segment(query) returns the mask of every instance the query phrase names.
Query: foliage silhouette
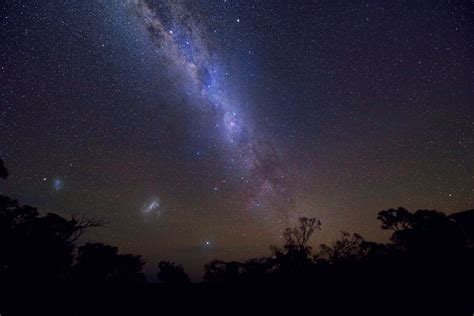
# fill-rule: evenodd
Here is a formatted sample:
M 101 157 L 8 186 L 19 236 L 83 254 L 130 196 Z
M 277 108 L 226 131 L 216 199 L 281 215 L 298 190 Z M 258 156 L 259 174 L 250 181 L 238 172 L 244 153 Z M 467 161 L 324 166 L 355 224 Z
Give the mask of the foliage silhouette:
M 321 228 L 321 222 L 313 218 L 309 218 L 303 217 L 299 219 L 298 226 L 293 228 L 287 228 L 283 235 L 285 242 L 282 248 L 272 245 L 270 248 L 272 252 L 272 257 L 268 258 L 251 259 L 243 263 L 235 261 L 227 262 L 220 260 L 213 260 L 204 266 L 204 281 L 210 283 L 226 284 L 231 283 L 241 283 L 256 282 L 260 283 L 268 280 L 272 276 L 284 282 L 288 282 L 304 278 L 306 273 L 310 273 L 312 266 L 311 246 L 308 244 L 314 232 Z
M 74 267 L 74 276 L 82 282 L 104 282 L 127 283 L 139 283 L 144 282 L 145 278 L 141 272 L 144 262 L 140 256 L 136 256 L 129 254 L 118 254 L 118 248 L 98 243 L 88 243 L 83 246 L 79 247 L 78 252 L 77 263 Z
M 373 298 L 369 303 L 384 309 L 387 297 L 396 296 L 402 293 L 407 295 L 404 300 L 397 301 L 399 305 L 410 304 L 423 307 L 425 311 L 431 306 L 421 302 L 436 300 L 440 302 L 452 302 L 456 300 L 465 304 L 456 307 L 467 306 L 468 298 L 474 293 L 463 290 L 474 281 L 473 267 L 474 263 L 472 243 L 468 242 L 467 230 L 473 229 L 472 220 L 474 215 L 462 213 L 463 227 L 459 223 L 461 217 L 456 215 L 448 216 L 437 211 L 419 210 L 413 213 L 402 208 L 381 211 L 378 215 L 382 229 L 392 231 L 389 243 L 379 243 L 365 240 L 361 235 L 343 232 L 341 238 L 329 245 L 321 244 L 319 252 L 313 253 L 308 243 L 313 233 L 320 228 L 320 222 L 314 219 L 301 218 L 297 228 L 288 228 L 283 235 L 285 242 L 282 247 L 271 246 L 272 256 L 267 258 L 253 259 L 244 263 L 213 260 L 205 266 L 204 280 L 210 284 L 241 286 L 258 283 L 273 286 L 265 289 L 274 295 L 284 294 L 285 300 L 301 301 L 307 293 L 316 292 L 330 301 L 351 300 L 355 303 L 370 294 Z M 364 285 L 364 291 L 341 294 L 341 288 L 357 286 Z
M 332 246 L 329 246 L 325 244 L 321 245 L 320 255 L 323 257 L 327 257 L 331 263 L 338 263 L 346 261 L 353 262 L 357 262 L 363 260 L 367 255 L 368 246 L 365 241 L 363 237 L 358 234 L 350 234 L 346 232 L 342 232 L 342 238 L 334 242 Z
M 18 201 L 7 196 L 0 195 L 0 283 L 9 284 L 25 282 L 53 282 L 66 281 L 76 277 L 82 281 L 89 280 L 102 281 L 106 280 L 123 281 L 143 281 L 144 277 L 140 272 L 143 264 L 139 256 L 125 255 L 117 255 L 117 248 L 98 244 L 87 244 L 78 249 L 77 264 L 73 266 L 77 239 L 89 228 L 103 226 L 102 222 L 82 216 L 73 215 L 70 220 L 53 213 L 40 214 L 36 208 L 28 205 L 20 205 Z M 7 178 L 8 172 L 0 159 L 0 177 Z
M 79 238 L 88 228 L 102 226 L 103 223 L 77 216 L 67 219 L 52 213 L 41 215 L 36 208 L 21 204 L 16 200 L 0 194 L 0 287 L 11 296 L 4 296 L 0 308 L 10 300 L 17 309 L 26 301 L 47 301 L 60 310 L 59 315 L 72 314 L 137 314 L 144 309 L 155 310 L 157 299 L 161 307 L 170 306 L 174 315 L 184 300 L 193 308 L 204 301 L 210 306 L 246 306 L 267 301 L 266 314 L 277 314 L 285 304 L 290 307 L 288 314 L 295 314 L 298 307 L 313 311 L 317 299 L 331 311 L 335 306 L 352 307 L 362 304 L 373 306 L 381 314 L 398 306 L 416 306 L 425 313 L 432 308 L 445 305 L 451 310 L 461 309 L 472 313 L 474 307 L 472 303 L 474 276 L 474 251 L 473 246 L 474 210 L 448 215 L 432 210 L 421 210 L 411 212 L 403 208 L 383 210 L 377 214 L 382 229 L 391 233 L 389 242 L 381 243 L 365 240 L 360 234 L 343 232 L 341 238 L 329 244 L 322 244 L 315 253 L 309 243 L 315 232 L 321 228 L 321 222 L 313 218 L 300 218 L 297 227 L 287 228 L 283 234 L 283 246 L 270 246 L 271 256 L 240 261 L 213 260 L 204 266 L 204 283 L 194 288 L 182 266 L 166 261 L 159 262 L 158 279 L 166 286 L 147 284 L 142 271 L 144 262 L 140 255 L 119 254 L 117 248 L 99 243 L 87 243 L 78 248 Z M 0 159 L 0 178 L 7 179 L 8 171 Z M 28 314 L 36 312 L 38 304 L 23 304 L 31 309 Z M 38 289 L 27 295 L 25 289 L 37 284 Z M 87 308 L 91 302 L 103 306 L 103 309 Z M 48 285 L 55 289 L 54 295 L 44 290 Z M 13 283 L 19 285 L 20 291 L 11 291 Z M 122 303 L 129 303 L 129 309 L 122 309 Z M 76 297 L 82 301 L 77 307 Z
M 174 262 L 162 261 L 158 265 L 160 270 L 157 275 L 158 279 L 165 284 L 175 286 L 180 286 L 185 285 L 190 283 L 190 280 L 188 276 L 184 271 L 183 267 L 180 265 L 176 265 Z
M 0 159 L 0 179 L 5 179 L 7 178 L 9 174 L 7 169 L 4 165 L 4 163 L 2 159 Z
M 403 208 L 398 208 L 397 210 L 391 209 L 379 212 L 378 219 L 382 221 L 382 229 L 388 229 L 393 231 L 391 241 L 398 247 L 401 252 L 414 259 L 428 261 L 433 261 L 454 260 L 454 256 L 463 255 L 468 249 L 468 242 L 457 223 L 443 213 L 432 210 L 419 210 L 414 213 L 409 212 Z
M 473 247 L 474 249 L 474 209 L 470 209 L 472 210 L 468 210 L 461 212 L 455 213 L 450 215 L 450 219 L 451 219 L 457 224 L 464 236 L 467 241 L 468 247 L 472 249 Z
M 27 205 L 21 206 L 18 201 L 2 195 L 0 199 L 0 278 L 5 281 L 13 279 L 62 279 L 73 262 L 73 253 L 76 239 L 88 228 L 101 225 L 91 220 L 78 220 L 74 218 L 67 220 L 56 214 L 49 213 L 41 217 L 36 208 Z
M 302 278 L 306 278 L 306 274 L 311 273 L 312 263 L 313 259 L 311 254 L 312 248 L 308 244 L 314 232 L 321 229 L 321 222 L 314 218 L 309 218 L 303 217 L 299 219 L 298 227 L 291 228 L 287 228 L 283 234 L 283 236 L 285 243 L 283 247 L 271 246 L 270 248 L 273 254 L 272 258 L 271 258 L 272 270 L 286 281 L 301 281 Z
M 240 281 L 242 270 L 242 264 L 235 261 L 227 262 L 220 260 L 213 260 L 204 266 L 205 273 L 204 278 L 205 281 L 211 283 L 234 283 Z

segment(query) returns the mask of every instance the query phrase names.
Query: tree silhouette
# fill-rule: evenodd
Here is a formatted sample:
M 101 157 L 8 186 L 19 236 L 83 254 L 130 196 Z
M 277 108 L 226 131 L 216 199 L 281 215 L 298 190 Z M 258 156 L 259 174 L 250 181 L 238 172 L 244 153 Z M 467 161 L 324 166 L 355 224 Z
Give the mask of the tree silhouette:
M 272 275 L 278 275 L 287 280 L 291 279 L 298 275 L 302 275 L 310 270 L 312 262 L 311 255 L 311 248 L 308 244 L 315 230 L 320 229 L 321 223 L 314 218 L 309 218 L 303 217 L 299 219 L 298 226 L 294 228 L 287 228 L 283 235 L 285 242 L 282 248 L 275 246 L 269 247 L 274 255 L 270 258 L 251 259 L 243 263 L 235 261 L 227 262 L 220 260 L 213 260 L 204 266 L 205 273 L 204 280 L 209 283 L 216 283 L 225 284 L 241 282 L 260 282 L 266 280 Z
M 101 225 L 91 220 L 78 220 L 74 218 L 68 220 L 56 214 L 50 213 L 44 216 L 40 216 L 36 208 L 27 205 L 21 206 L 17 201 L 5 196 L 0 196 L 0 275 L 1 279 L 10 278 L 51 278 L 56 279 L 61 278 L 72 263 L 75 241 L 87 228 Z
M 242 264 L 242 268 L 241 276 L 245 282 L 262 282 L 267 281 L 272 271 L 272 260 L 268 258 L 255 258 L 248 260 Z
M 319 259 L 326 259 L 329 263 L 338 265 L 343 264 L 355 264 L 371 262 L 379 262 L 387 258 L 392 257 L 397 253 L 392 244 L 382 244 L 365 240 L 361 235 L 354 233 L 352 235 L 346 232 L 342 232 L 342 238 L 333 242 L 331 245 L 322 244 L 320 247 Z
M 2 159 L 0 159 L 0 178 L 5 179 L 7 178 L 9 174 L 7 169 L 4 165 L 4 163 Z
M 342 238 L 334 242 L 331 246 L 324 244 L 320 245 L 321 251 L 321 256 L 326 257 L 332 263 L 337 263 L 345 261 L 351 262 L 355 262 L 363 260 L 367 255 L 367 251 L 366 242 L 363 237 L 357 234 L 350 234 L 346 232 L 342 232 Z
M 413 214 L 408 211 L 404 208 L 400 207 L 401 208 L 395 209 L 383 210 L 378 213 L 377 219 L 382 222 L 382 229 L 389 229 L 395 232 L 404 230 L 412 227 L 413 219 Z
M 214 302 L 222 300 L 226 303 L 245 303 L 245 293 L 259 300 L 266 295 L 273 302 L 276 296 L 280 302 L 288 302 L 293 307 L 321 295 L 332 303 L 362 302 L 382 308 L 393 307 L 393 297 L 399 305 L 413 297 L 413 302 L 426 308 L 426 302 L 445 301 L 457 303 L 472 300 L 472 291 L 464 290 L 473 284 L 474 250 L 472 246 L 472 229 L 474 221 L 474 210 L 449 215 L 431 210 L 419 210 L 413 213 L 403 208 L 380 211 L 377 216 L 383 230 L 392 231 L 389 243 L 378 243 L 365 240 L 361 235 L 343 232 L 341 238 L 328 245 L 321 245 L 319 253 L 313 254 L 310 241 L 316 230 L 320 229 L 322 223 L 314 218 L 300 218 L 296 227 L 286 229 L 283 234 L 284 244 L 280 246 L 271 246 L 272 256 L 248 260 L 243 262 L 214 260 L 205 265 L 204 281 L 209 285 L 197 287 L 187 287 L 177 299 L 203 298 L 192 291 L 197 288 L 207 292 Z M 132 302 L 132 315 L 144 297 L 174 297 L 173 287 L 146 285 L 142 269 L 144 262 L 140 256 L 128 254 L 119 254 L 117 248 L 99 243 L 89 243 L 77 248 L 78 239 L 88 228 L 100 226 L 104 223 L 75 215 L 68 219 L 52 213 L 41 215 L 35 207 L 20 204 L 18 200 L 0 194 L 0 287 L 10 293 L 19 283 L 22 294 L 25 287 L 52 285 L 62 290 L 63 284 L 76 295 L 64 290 L 63 298 L 92 292 L 91 297 L 98 297 L 97 302 L 107 305 L 102 314 L 112 314 L 110 307 L 115 307 L 118 312 L 122 312 L 120 305 L 104 303 L 103 295 L 108 295 L 112 298 L 109 302 L 128 301 Z M 181 286 L 191 283 L 181 265 L 162 260 L 158 266 L 158 279 L 166 285 Z M 0 159 L 0 179 L 8 178 L 8 171 Z M 362 284 L 367 288 L 367 292 L 349 290 Z M 14 294 L 22 303 L 26 296 Z M 35 295 L 49 295 L 36 290 Z M 177 304 L 169 303 L 174 312 Z M 122 291 L 123 300 L 116 300 Z M 53 303 L 58 304 L 62 299 L 55 299 Z M 153 300 L 149 306 L 155 307 Z M 306 291 L 310 287 L 315 291 Z M 278 309 L 281 304 L 274 305 Z
M 204 266 L 205 273 L 204 278 L 205 281 L 211 283 L 234 283 L 240 281 L 242 270 L 242 263 L 234 261 L 227 262 L 220 260 L 213 260 Z
M 472 210 L 468 210 L 460 212 L 455 213 L 450 215 L 450 218 L 455 221 L 455 222 L 463 233 L 467 241 L 468 247 L 474 249 L 474 209 L 470 209 Z
M 312 235 L 316 229 L 320 229 L 321 225 L 320 221 L 313 218 L 299 217 L 299 223 L 298 227 L 286 228 L 285 232 L 283 233 L 284 243 L 283 249 L 274 246 L 270 247 L 275 254 L 285 254 L 299 252 L 309 255 L 311 252 L 311 248 L 308 243 Z
M 464 234 L 454 220 L 447 216 L 443 213 L 432 210 L 419 210 L 414 213 L 412 213 L 403 208 L 398 208 L 397 210 L 391 209 L 379 212 L 378 219 L 382 221 L 382 228 L 393 230 L 391 241 L 403 251 L 413 257 L 430 259 L 432 257 L 440 257 L 441 252 L 445 258 L 463 252 L 463 249 L 467 249 L 467 241 Z
M 278 271 L 284 278 L 293 278 L 297 275 L 301 275 L 308 272 L 311 267 L 312 258 L 311 257 L 311 247 L 308 243 L 316 229 L 320 229 L 321 225 L 320 221 L 314 218 L 301 217 L 299 221 L 298 227 L 290 228 L 285 229 L 283 236 L 285 243 L 282 249 L 276 246 L 269 247 L 273 253 L 272 261 L 273 269 Z
M 178 286 L 189 284 L 190 280 L 188 276 L 181 265 L 176 265 L 174 262 L 162 261 L 158 265 L 160 270 L 157 275 L 158 279 L 165 284 L 169 285 Z
M 51 213 L 41 216 L 36 208 L 28 205 L 20 205 L 18 201 L 7 196 L 0 195 L 0 280 L 7 282 L 26 280 L 62 280 L 72 264 L 75 241 L 87 228 L 100 226 L 101 223 L 84 217 L 78 218 L 74 216 L 68 220 L 56 214 Z M 0 173 L 3 179 L 9 174 L 0 160 Z
M 78 248 L 77 264 L 74 267 L 74 275 L 80 282 L 91 282 L 95 283 L 99 282 L 140 283 L 144 281 L 144 277 L 141 272 L 144 262 L 140 256 L 135 256 L 130 254 L 118 255 L 118 248 L 98 243 L 88 243 Z

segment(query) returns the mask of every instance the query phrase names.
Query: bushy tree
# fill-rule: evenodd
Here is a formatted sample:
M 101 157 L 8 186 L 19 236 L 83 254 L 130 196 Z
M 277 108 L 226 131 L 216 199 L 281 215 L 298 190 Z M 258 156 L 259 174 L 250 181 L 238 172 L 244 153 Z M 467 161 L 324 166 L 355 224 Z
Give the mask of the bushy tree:
M 73 254 L 75 247 L 75 242 L 87 228 L 100 226 L 102 223 L 88 219 L 84 217 L 80 218 L 74 216 L 70 219 L 66 219 L 56 214 L 48 213 L 44 216 L 40 215 L 37 209 L 28 205 L 20 205 L 18 201 L 7 196 L 0 195 L 0 282 L 43 281 L 52 281 L 62 279 L 68 271 L 73 261 Z M 0 159 L 0 178 L 7 178 L 8 172 Z
M 9 174 L 7 169 L 4 165 L 4 163 L 2 159 L 0 159 L 0 180 L 1 178 L 5 179 L 7 178 Z
M 158 266 L 159 267 L 159 271 L 157 275 L 158 279 L 165 284 L 169 285 L 178 286 L 189 284 L 190 282 L 189 276 L 185 273 L 184 269 L 181 265 L 177 265 L 173 262 L 161 261 Z
M 419 210 L 414 213 L 412 213 L 403 208 L 384 210 L 378 213 L 378 218 L 382 223 L 382 229 L 394 231 L 390 239 L 400 250 L 413 257 L 424 257 L 431 260 L 431 257 L 448 258 L 463 252 L 463 249 L 467 249 L 467 241 L 459 226 L 451 218 L 440 212 L 433 210 Z
M 234 283 L 240 281 L 242 270 L 242 263 L 234 261 L 227 262 L 220 260 L 213 260 L 204 266 L 205 273 L 204 278 L 205 281 L 211 283 Z
M 363 237 L 357 234 L 350 234 L 346 232 L 342 232 L 342 238 L 336 241 L 330 245 L 322 244 L 320 248 L 321 250 L 320 252 L 321 256 L 326 257 L 331 263 L 350 262 L 357 262 L 362 260 L 366 257 L 367 253 L 367 247 L 366 242 Z
M 144 276 L 141 272 L 144 262 L 141 257 L 129 254 L 118 254 L 118 248 L 98 243 L 88 243 L 78 248 L 77 264 L 74 267 L 74 275 L 77 280 L 81 282 L 94 282 L 92 283 L 103 282 L 130 283 L 140 283 L 144 281 Z
M 18 201 L 5 196 L 0 196 L 0 278 L 5 279 L 25 278 L 32 280 L 41 278 L 58 279 L 62 277 L 73 261 L 73 253 L 76 239 L 88 228 L 101 225 L 97 222 L 74 218 L 68 220 L 56 214 L 50 213 L 41 217 L 36 208 L 26 205 L 19 205 Z

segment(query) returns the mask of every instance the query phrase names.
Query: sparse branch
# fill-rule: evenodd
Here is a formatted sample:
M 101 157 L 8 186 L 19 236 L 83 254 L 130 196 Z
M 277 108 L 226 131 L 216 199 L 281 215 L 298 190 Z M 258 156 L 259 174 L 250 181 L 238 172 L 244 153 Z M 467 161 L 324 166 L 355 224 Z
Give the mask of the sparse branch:
M 76 229 L 72 237 L 72 241 L 76 241 L 85 231 L 87 228 L 101 227 L 107 224 L 105 221 L 87 217 L 84 215 L 79 215 L 76 213 L 72 215 L 72 219 L 71 219 L 75 225 L 75 229 Z

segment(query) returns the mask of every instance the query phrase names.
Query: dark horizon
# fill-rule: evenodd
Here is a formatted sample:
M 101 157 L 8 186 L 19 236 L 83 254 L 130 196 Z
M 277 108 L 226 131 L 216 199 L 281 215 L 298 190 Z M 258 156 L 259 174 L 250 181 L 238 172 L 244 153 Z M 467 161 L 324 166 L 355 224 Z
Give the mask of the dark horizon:
M 33 206 L 23 205 L 7 196 L 0 194 L 0 282 L 3 295 L 0 304 L 1 314 L 28 315 L 35 313 L 54 315 L 105 315 L 156 314 L 158 305 L 160 312 L 179 313 L 216 312 L 220 314 L 284 314 L 312 311 L 316 305 L 319 312 L 343 313 L 360 311 L 390 314 L 409 308 L 411 312 L 434 314 L 446 311 L 450 314 L 471 312 L 473 308 L 471 284 L 474 280 L 474 209 L 447 215 L 441 212 L 423 209 L 412 212 L 403 208 L 381 210 L 377 216 L 381 229 L 390 233 L 389 241 L 382 243 L 367 240 L 359 234 L 343 232 L 339 239 L 329 244 L 321 244 L 316 251 L 311 245 L 311 240 L 321 228 L 321 221 L 315 218 L 299 217 L 296 227 L 287 227 L 282 234 L 282 244 L 270 246 L 270 255 L 238 261 L 212 260 L 205 264 L 201 282 L 192 283 L 182 265 L 168 261 L 160 261 L 156 275 L 160 283 L 150 282 L 142 272 L 145 262 L 140 254 L 121 253 L 117 247 L 97 242 L 79 242 L 84 233 L 92 229 L 102 229 L 106 223 L 76 214 L 69 219 L 53 213 L 42 215 Z M 9 172 L 0 158 L 0 180 L 9 178 Z M 354 287 L 364 289 L 353 292 Z

